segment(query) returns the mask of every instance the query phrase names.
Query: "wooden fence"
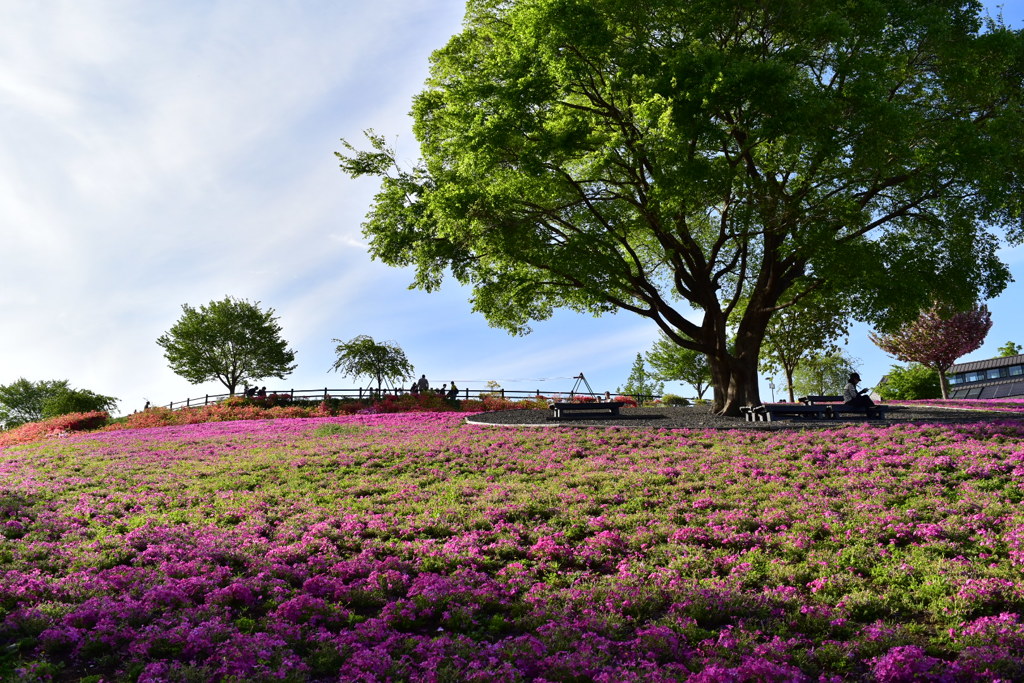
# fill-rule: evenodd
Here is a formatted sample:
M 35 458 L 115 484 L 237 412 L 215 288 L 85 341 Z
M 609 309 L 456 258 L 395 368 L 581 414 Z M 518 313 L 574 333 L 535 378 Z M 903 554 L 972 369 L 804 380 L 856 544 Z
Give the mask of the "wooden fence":
M 370 399 L 378 397 L 377 390 L 367 388 L 345 389 L 326 388 L 299 390 L 294 389 L 267 391 L 267 398 L 275 396 L 279 398 L 285 397 L 289 400 L 327 400 L 332 398 L 359 399 Z M 498 389 L 494 391 L 464 388 L 458 391 L 457 398 L 464 400 L 478 397 L 482 394 L 496 394 L 511 400 L 533 399 L 543 397 L 555 397 L 592 396 L 600 399 L 604 394 L 575 391 L 527 391 Z M 208 395 L 187 399 L 180 401 L 173 401 L 164 407 L 173 410 L 214 404 L 230 397 L 230 394 Z M 408 389 L 381 390 L 381 395 L 403 395 L 411 393 Z M 659 396 L 643 396 L 626 394 L 640 402 L 661 398 Z M 241 397 L 241 393 L 234 395 Z

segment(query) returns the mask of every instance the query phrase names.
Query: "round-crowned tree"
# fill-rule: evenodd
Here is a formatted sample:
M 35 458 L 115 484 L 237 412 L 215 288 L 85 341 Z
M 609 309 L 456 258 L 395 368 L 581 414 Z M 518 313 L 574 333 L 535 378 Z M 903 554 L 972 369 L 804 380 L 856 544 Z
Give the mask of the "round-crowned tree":
M 339 344 L 336 348 L 337 358 L 331 369 L 350 377 L 368 376 L 376 381 L 378 393 L 384 384 L 391 384 L 414 377 L 414 369 L 403 351 L 396 343 L 391 341 L 377 342 L 369 335 L 359 335 L 346 342 L 339 339 L 333 339 Z
M 946 372 L 958 358 L 980 347 L 992 325 L 991 316 L 986 306 L 976 306 L 966 311 L 952 312 L 936 304 L 921 313 L 916 320 L 889 334 L 871 334 L 872 341 L 887 353 L 902 361 L 919 363 L 938 372 L 942 398 L 948 398 Z
M 272 308 L 265 311 L 260 309 L 259 303 L 227 297 L 220 301 L 213 301 L 196 309 L 184 303 L 182 316 L 169 331 L 157 339 L 157 344 L 162 347 L 172 370 L 194 384 L 215 380 L 221 382 L 232 396 L 240 383 L 250 381 L 255 382 L 269 377 L 284 378 L 295 369 L 295 352 L 288 348 Z

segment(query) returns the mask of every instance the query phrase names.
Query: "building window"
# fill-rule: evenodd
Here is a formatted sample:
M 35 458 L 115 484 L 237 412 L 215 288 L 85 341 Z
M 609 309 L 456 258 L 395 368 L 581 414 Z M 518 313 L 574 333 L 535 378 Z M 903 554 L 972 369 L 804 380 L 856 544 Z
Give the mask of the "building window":
M 964 379 L 962 374 L 956 374 L 948 377 L 947 380 L 950 385 L 956 385 L 962 383 Z
M 1000 369 L 996 368 L 988 370 L 986 374 L 988 379 L 999 379 L 1001 375 L 1000 373 Z
M 1017 365 L 1008 367 L 1009 375 L 1012 376 L 1019 376 L 1024 374 L 1024 366 Z

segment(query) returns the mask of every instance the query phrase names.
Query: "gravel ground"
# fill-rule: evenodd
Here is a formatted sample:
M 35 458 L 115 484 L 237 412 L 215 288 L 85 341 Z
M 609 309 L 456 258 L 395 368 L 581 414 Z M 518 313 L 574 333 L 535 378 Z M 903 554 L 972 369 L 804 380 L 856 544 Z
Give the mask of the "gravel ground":
M 706 407 L 622 408 L 619 416 L 592 416 L 585 419 L 579 415 L 559 420 L 552 419 L 550 410 L 510 410 L 479 414 L 467 419 L 471 423 L 510 426 L 587 426 L 680 429 L 749 429 L 760 430 L 835 427 L 845 423 L 868 423 L 881 425 L 893 423 L 957 423 L 1002 420 L 1024 421 L 1024 414 L 987 411 L 960 410 L 929 407 L 887 406 L 886 419 L 872 420 L 850 416 L 832 420 L 800 418 L 779 420 L 771 422 L 748 422 L 743 419 L 715 415 Z

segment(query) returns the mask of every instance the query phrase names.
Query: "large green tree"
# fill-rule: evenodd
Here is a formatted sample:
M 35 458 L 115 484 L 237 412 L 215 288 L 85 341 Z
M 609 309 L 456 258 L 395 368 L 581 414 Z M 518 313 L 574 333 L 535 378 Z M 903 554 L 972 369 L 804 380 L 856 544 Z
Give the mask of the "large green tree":
M 376 381 L 378 393 L 385 383 L 394 386 L 396 382 L 414 378 L 414 367 L 408 360 L 403 350 L 394 341 L 377 342 L 369 335 L 359 335 L 346 342 L 339 339 L 333 339 L 339 344 L 336 348 L 336 360 L 331 369 L 351 377 L 367 376 Z
M 983 18 L 974 0 L 772 0 L 469 0 L 463 30 L 433 55 L 430 78 L 412 108 L 423 160 L 411 170 L 400 166 L 384 138 L 370 133 L 370 149 L 339 154 L 347 174 L 380 176 L 383 184 L 364 225 L 373 258 L 415 270 L 414 286 L 434 291 L 447 271 L 472 289 L 472 305 L 493 324 L 521 334 L 560 307 L 597 314 L 623 309 L 651 319 L 675 342 L 709 357 L 716 410 L 729 413 L 758 402 L 757 368 L 764 334 L 773 316 L 815 290 L 843 297 L 857 318 L 888 329 L 910 319 L 933 299 L 963 306 L 1003 290 L 1009 273 L 996 254 L 1002 237 L 1021 238 L 1024 34 Z
M 232 396 L 240 383 L 274 377 L 282 379 L 295 369 L 295 352 L 287 347 L 287 343 L 281 336 L 281 328 L 272 308 L 265 311 L 260 309 L 259 304 L 226 296 L 222 301 L 213 301 L 196 309 L 186 304 L 182 305 L 183 315 L 168 332 L 158 338 L 157 344 L 162 347 L 172 370 L 194 384 L 215 380 L 221 382 Z
M 95 393 L 89 390 L 72 388 L 67 380 L 48 380 L 33 382 L 22 377 L 9 385 L 0 385 L 0 427 L 11 428 L 26 423 L 75 412 L 114 411 L 118 402 L 116 398 Z

